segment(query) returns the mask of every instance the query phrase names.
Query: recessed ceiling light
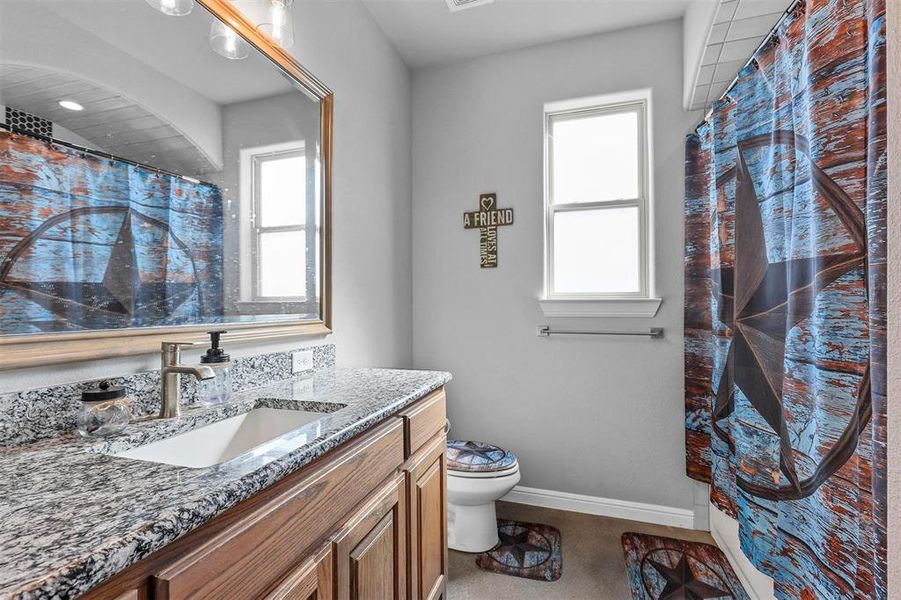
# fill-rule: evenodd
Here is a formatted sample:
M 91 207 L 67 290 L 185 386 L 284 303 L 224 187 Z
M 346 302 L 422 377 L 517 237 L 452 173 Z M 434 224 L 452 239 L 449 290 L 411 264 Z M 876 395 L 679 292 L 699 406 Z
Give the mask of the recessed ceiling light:
M 63 108 L 74 111 L 80 111 L 84 109 L 82 105 L 76 102 L 69 100 L 61 100 L 57 103 Z

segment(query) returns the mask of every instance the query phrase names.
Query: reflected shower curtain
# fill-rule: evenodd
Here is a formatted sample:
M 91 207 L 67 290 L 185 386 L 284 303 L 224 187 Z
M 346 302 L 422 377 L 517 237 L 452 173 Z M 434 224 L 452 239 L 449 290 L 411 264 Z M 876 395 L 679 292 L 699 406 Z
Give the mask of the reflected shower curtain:
M 202 320 L 218 321 L 223 313 L 223 221 L 221 192 L 216 185 L 188 180 L 92 152 L 83 152 L 63 143 L 5 130 L 0 131 L 0 332 L 14 334 L 178 325 Z
M 711 502 L 738 520 L 742 550 L 759 569 L 775 579 L 778 598 L 886 598 L 886 454 L 885 407 L 886 133 L 884 0 L 807 0 L 786 17 L 725 98 L 686 143 L 686 293 L 685 336 L 687 472 L 692 478 L 711 483 Z

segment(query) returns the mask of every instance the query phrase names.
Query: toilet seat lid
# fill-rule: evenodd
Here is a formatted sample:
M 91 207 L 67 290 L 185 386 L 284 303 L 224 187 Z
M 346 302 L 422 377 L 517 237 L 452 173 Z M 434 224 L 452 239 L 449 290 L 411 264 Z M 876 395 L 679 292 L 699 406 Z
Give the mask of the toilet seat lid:
M 498 446 L 484 442 L 464 440 L 447 440 L 447 468 L 452 471 L 476 473 L 489 473 L 507 470 L 517 466 L 517 458 L 513 453 Z

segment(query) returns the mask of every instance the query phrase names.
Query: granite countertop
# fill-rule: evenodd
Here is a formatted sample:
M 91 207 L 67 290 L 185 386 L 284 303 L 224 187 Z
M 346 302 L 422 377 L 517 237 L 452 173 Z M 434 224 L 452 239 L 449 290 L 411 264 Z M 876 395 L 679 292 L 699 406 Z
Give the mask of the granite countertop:
M 449 373 L 430 371 L 328 368 L 309 375 L 235 393 L 233 401 L 224 407 L 191 409 L 172 421 L 150 420 L 131 424 L 123 434 L 106 440 L 82 440 L 73 435 L 0 450 L 0 598 L 71 598 L 86 591 L 200 525 L 448 382 Z M 215 467 L 196 469 L 122 458 L 110 455 L 247 411 L 257 406 L 323 411 L 323 417 L 262 447 Z

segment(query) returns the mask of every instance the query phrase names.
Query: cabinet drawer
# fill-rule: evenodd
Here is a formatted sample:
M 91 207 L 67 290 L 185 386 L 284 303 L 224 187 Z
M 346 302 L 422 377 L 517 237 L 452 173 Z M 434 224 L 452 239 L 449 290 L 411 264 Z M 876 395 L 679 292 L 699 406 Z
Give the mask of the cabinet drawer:
M 408 458 L 445 427 L 446 419 L 446 395 L 443 387 L 427 396 L 399 414 L 403 420 L 405 431 L 405 458 Z
M 404 440 L 402 424 L 394 418 L 340 450 L 318 468 L 314 467 L 302 477 L 278 483 L 232 509 L 241 513 L 230 526 L 198 546 L 195 550 L 158 571 L 153 578 L 155 600 L 192 598 L 239 600 L 261 597 L 281 576 L 308 556 L 312 548 L 332 532 L 336 523 L 401 466 L 403 459 Z

